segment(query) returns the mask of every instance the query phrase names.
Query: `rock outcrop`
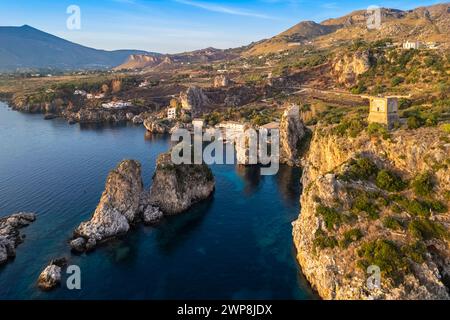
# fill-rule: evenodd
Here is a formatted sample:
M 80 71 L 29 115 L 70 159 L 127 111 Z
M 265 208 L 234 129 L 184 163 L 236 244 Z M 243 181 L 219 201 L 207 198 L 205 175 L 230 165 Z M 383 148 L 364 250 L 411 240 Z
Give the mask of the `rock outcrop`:
M 194 87 L 189 87 L 186 91 L 181 93 L 180 96 L 181 103 L 184 110 L 190 111 L 193 117 L 196 117 L 202 114 L 207 106 L 210 104 L 209 98 L 205 94 L 201 88 L 193 86 Z
M 450 183 L 450 172 L 448 168 L 450 161 L 450 144 L 446 143 L 445 133 L 436 128 L 396 131 L 386 140 L 362 133 L 356 138 L 335 135 L 331 128 L 318 126 L 315 131 L 302 176 L 304 191 L 301 198 L 301 213 L 298 220 L 293 224 L 293 235 L 298 254 L 297 258 L 306 277 L 323 299 L 386 299 L 390 300 L 429 299 L 449 299 L 450 259 L 449 241 L 450 221 L 448 190 Z M 420 197 L 408 184 L 400 181 L 412 181 L 419 173 L 432 172 L 434 186 L 430 196 Z M 370 265 L 379 266 L 381 273 L 381 287 L 370 288 L 366 283 L 370 275 L 367 270 Z M 398 192 L 386 191 L 385 181 L 395 184 Z M 386 172 L 382 170 L 396 173 L 393 179 L 386 178 Z
M 170 154 L 161 154 L 158 160 L 153 183 L 150 191 L 144 190 L 141 174 L 141 165 L 135 160 L 126 160 L 122 162 L 109 174 L 103 194 L 91 220 L 82 223 L 75 231 L 70 244 L 73 251 L 80 253 L 93 250 L 99 244 L 127 233 L 131 227 L 141 222 L 147 225 L 157 224 L 166 214 L 171 215 L 183 212 L 197 202 L 209 197 L 213 191 L 215 186 L 214 178 L 208 166 L 204 165 L 173 165 Z
M 180 213 L 186 210 L 194 204 L 209 197 L 213 192 L 215 188 L 215 182 L 213 174 L 207 165 L 189 165 L 185 164 L 175 165 L 172 162 L 170 153 L 166 153 L 159 156 L 154 177 L 152 186 L 150 190 L 149 198 L 152 205 L 159 207 L 166 215 L 172 215 Z
M 54 289 L 60 285 L 61 281 L 61 274 L 62 270 L 67 264 L 67 260 L 64 258 L 61 259 L 53 260 L 41 273 L 38 279 L 37 285 L 41 290 L 45 291 L 49 291 Z
M 214 87 L 217 88 L 226 87 L 230 85 L 230 79 L 225 75 L 220 75 L 214 78 Z
M 301 143 L 307 132 L 307 129 L 300 118 L 299 108 L 298 105 L 293 104 L 287 108 L 282 117 L 280 124 L 280 163 L 287 164 L 291 166 L 299 165 L 300 157 Z
M 371 54 L 369 50 L 362 50 L 351 53 L 345 54 L 336 58 L 333 63 L 333 73 L 336 78 L 338 83 L 342 84 L 348 87 L 354 86 L 356 84 L 358 76 L 368 71 L 372 65 L 372 58 Z
M 162 134 L 166 134 L 170 132 L 170 127 L 169 123 L 162 120 L 156 120 L 152 118 L 148 118 L 142 123 L 144 123 L 144 127 L 151 133 Z
M 143 191 L 143 184 L 141 174 L 141 166 L 137 161 L 131 160 L 125 160 L 119 164 L 117 168 L 110 173 L 107 179 L 105 190 L 91 220 L 83 223 L 76 229 L 74 239 L 71 243 L 73 249 L 77 251 L 92 249 L 96 244 L 111 238 L 127 233 L 131 225 L 139 219 L 139 210 L 141 194 Z
M 0 265 L 6 263 L 10 258 L 14 258 L 16 255 L 16 249 L 19 244 L 23 242 L 24 237 L 20 235 L 20 229 L 25 227 L 36 220 L 36 215 L 33 213 L 22 213 L 17 213 L 7 217 L 0 218 Z

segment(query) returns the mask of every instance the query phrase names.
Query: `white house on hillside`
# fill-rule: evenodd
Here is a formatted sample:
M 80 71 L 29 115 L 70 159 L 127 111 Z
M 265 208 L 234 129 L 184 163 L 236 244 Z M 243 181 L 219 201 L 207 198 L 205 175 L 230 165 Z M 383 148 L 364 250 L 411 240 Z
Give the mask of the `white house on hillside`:
M 167 118 L 170 119 L 176 119 L 177 115 L 177 109 L 175 108 L 168 108 L 167 111 Z
M 417 41 L 407 41 L 403 43 L 403 49 L 408 49 L 406 50 L 413 49 L 420 49 L 422 45 L 421 42 Z

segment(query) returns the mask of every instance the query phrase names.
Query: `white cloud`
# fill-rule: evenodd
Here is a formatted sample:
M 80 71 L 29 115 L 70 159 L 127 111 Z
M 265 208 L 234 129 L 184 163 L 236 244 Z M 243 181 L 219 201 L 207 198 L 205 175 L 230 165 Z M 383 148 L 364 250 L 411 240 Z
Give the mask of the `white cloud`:
M 237 8 L 227 7 L 220 5 L 213 4 L 202 2 L 187 0 L 173 0 L 176 2 L 187 5 L 203 9 L 208 11 L 221 13 L 233 15 L 242 16 L 252 17 L 264 19 L 275 19 L 267 15 L 255 12 L 248 11 Z

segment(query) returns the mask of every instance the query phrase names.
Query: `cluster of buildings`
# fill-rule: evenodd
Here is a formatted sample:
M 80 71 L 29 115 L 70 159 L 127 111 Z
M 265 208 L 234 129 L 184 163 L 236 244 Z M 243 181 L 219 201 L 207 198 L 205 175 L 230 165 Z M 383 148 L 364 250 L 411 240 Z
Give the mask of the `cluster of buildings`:
M 111 110 L 118 110 L 133 106 L 131 102 L 115 101 L 111 101 L 113 102 L 103 103 L 102 106 L 103 108 Z
M 105 98 L 105 94 L 103 93 L 93 94 L 85 92 L 87 91 L 81 90 L 75 90 L 74 93 L 74 95 L 77 95 L 82 96 L 90 100 L 93 99 L 101 99 Z
M 439 47 L 439 44 L 435 42 L 423 42 L 415 40 L 416 41 L 411 41 L 407 40 L 409 41 L 404 42 L 402 46 L 402 48 L 406 50 L 413 49 L 419 50 L 420 49 L 431 49 L 431 50 L 440 48 Z

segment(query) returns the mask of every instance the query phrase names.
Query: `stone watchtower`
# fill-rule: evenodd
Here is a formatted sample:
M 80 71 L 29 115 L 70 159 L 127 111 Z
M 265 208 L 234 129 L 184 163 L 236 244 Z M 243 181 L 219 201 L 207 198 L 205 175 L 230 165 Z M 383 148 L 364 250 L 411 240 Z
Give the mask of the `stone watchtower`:
M 399 122 L 398 105 L 398 98 L 394 97 L 369 97 L 370 101 L 370 112 L 368 120 L 369 123 L 377 123 L 386 125 L 390 130 L 394 125 L 395 123 Z

